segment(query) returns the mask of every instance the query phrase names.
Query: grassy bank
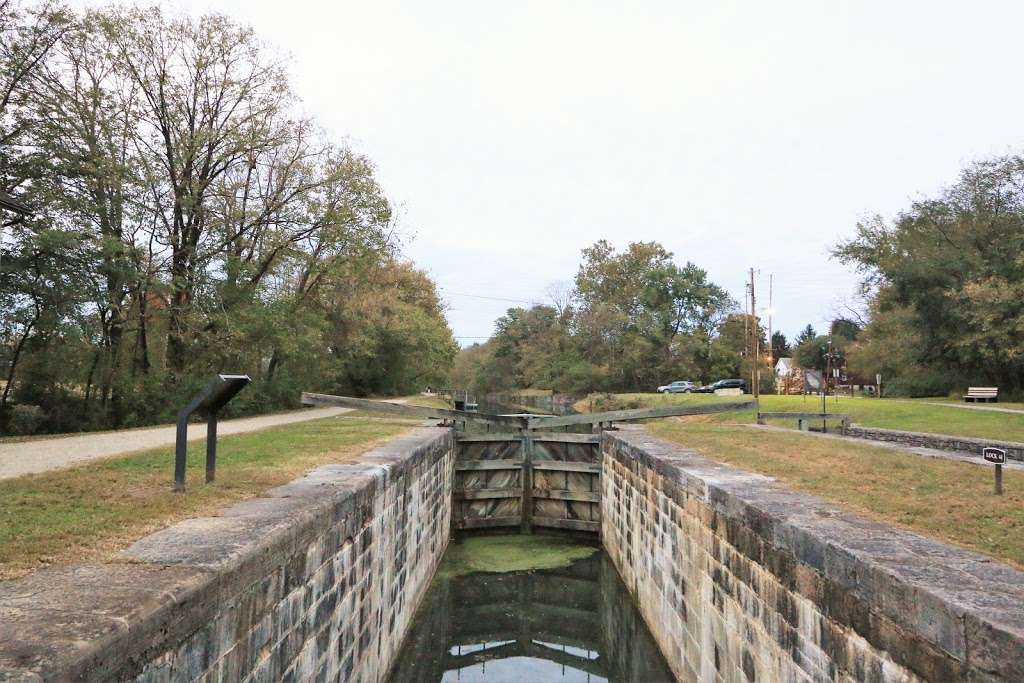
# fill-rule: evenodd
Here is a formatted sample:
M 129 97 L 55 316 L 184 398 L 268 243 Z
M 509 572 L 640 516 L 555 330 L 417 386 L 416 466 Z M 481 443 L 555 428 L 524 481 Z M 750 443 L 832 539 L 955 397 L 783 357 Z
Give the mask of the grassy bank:
M 202 486 L 205 464 L 205 441 L 190 444 L 188 479 L 190 487 L 186 495 L 173 494 L 173 446 L 95 462 L 70 469 L 0 481 L 0 578 L 12 578 L 49 564 L 107 557 L 148 533 L 185 518 L 211 514 L 233 502 L 255 496 L 298 477 L 321 464 L 343 462 L 410 428 L 419 421 L 346 415 L 220 438 L 216 483 Z
M 853 422 L 866 426 L 1024 442 L 1024 414 L 962 409 L 948 404 L 935 406 L 942 400 L 931 401 L 899 399 L 841 398 L 828 397 L 827 411 L 849 413 Z M 601 409 L 613 409 L 621 407 L 641 407 L 734 400 L 738 398 L 698 394 L 617 394 L 609 398 L 594 397 L 593 403 Z M 763 411 L 817 412 L 821 410 L 821 397 L 761 395 L 760 406 Z M 747 412 L 707 416 L 706 421 L 721 423 L 755 422 L 755 416 L 753 410 Z M 586 410 L 591 401 L 586 398 L 576 405 Z M 795 427 L 794 422 L 779 422 L 780 426 Z
M 658 436 L 693 449 L 714 460 L 774 477 L 790 488 L 814 494 L 848 509 L 980 552 L 1024 569 L 1024 471 L 1004 471 L 1005 495 L 992 495 L 993 472 L 988 467 L 922 458 L 856 442 L 837 441 L 800 433 L 770 432 L 749 427 L 679 419 L 670 419 L 649 423 L 649 428 Z

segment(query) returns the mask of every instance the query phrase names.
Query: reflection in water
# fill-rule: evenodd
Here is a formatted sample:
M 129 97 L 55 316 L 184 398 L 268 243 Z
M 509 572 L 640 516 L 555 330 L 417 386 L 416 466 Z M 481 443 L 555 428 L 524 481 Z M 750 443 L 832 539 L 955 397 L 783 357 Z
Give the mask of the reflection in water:
M 418 611 L 391 676 L 391 683 L 457 681 L 462 683 L 512 681 L 606 682 L 611 681 L 654 683 L 674 680 L 609 559 L 599 552 L 564 568 L 524 572 L 482 573 L 448 577 L 443 564 Z

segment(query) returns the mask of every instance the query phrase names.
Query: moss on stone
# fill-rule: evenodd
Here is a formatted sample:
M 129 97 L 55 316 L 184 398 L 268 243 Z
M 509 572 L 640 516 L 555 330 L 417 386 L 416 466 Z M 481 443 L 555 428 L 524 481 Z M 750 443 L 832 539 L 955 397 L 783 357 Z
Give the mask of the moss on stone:
M 566 566 L 577 560 L 585 558 L 598 551 L 597 546 L 582 544 L 573 540 L 557 537 L 534 535 L 473 536 L 450 544 L 440 571 L 447 576 L 458 576 L 475 572 L 485 572 L 496 573 L 548 569 Z

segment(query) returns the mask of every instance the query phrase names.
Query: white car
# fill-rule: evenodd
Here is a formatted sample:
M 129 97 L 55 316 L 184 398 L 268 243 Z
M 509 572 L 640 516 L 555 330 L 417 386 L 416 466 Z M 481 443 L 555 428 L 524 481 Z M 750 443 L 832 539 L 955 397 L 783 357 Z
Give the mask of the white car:
M 691 393 L 696 387 L 695 383 L 688 381 L 675 381 L 667 385 L 659 386 L 657 390 L 660 393 Z

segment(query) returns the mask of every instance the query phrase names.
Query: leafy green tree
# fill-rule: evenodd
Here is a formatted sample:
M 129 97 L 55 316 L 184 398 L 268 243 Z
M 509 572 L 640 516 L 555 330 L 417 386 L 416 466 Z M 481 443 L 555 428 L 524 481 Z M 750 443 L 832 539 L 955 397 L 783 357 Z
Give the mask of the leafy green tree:
M 812 325 L 808 324 L 798 335 L 795 340 L 794 346 L 798 347 L 803 344 L 814 339 L 818 336 Z
M 542 388 L 575 393 L 595 391 L 647 389 L 678 378 L 706 379 L 711 365 L 726 366 L 737 358 L 715 343 L 728 312 L 736 305 L 723 289 L 709 280 L 705 271 L 690 262 L 681 267 L 672 262 L 672 254 L 656 243 L 631 243 L 621 253 L 602 240 L 582 251 L 582 260 L 571 296 L 557 293 L 555 305 L 510 309 L 497 321 L 494 336 L 485 344 L 464 349 L 456 360 L 457 372 L 452 382 L 463 381 L 480 393 L 521 388 Z
M 96 46 L 104 40 L 104 14 L 88 12 L 64 28 L 32 82 L 36 85 L 34 101 L 40 116 L 31 133 L 35 150 L 33 157 L 38 172 L 30 196 L 53 223 L 78 232 L 84 238 L 78 246 L 93 263 L 94 277 L 88 291 L 99 339 L 92 364 L 101 409 L 116 426 L 126 410 L 123 399 L 127 373 L 139 366 L 121 362 L 133 295 L 145 288 L 145 251 L 135 249 L 146 220 L 144 188 L 137 170 L 141 165 L 133 131 L 141 124 L 118 71 L 115 55 Z
M 18 370 L 26 362 L 26 353 L 46 346 L 49 341 L 68 337 L 73 328 L 84 282 L 72 274 L 84 271 L 82 263 L 76 259 L 78 235 L 58 230 L 40 230 L 37 226 L 38 219 L 15 226 L 15 242 L 11 245 L 0 247 L 0 346 L 9 350 L 4 388 L 0 394 L 0 412 L 7 406 L 14 388 L 29 390 L 26 382 L 19 382 Z M 65 356 L 65 363 L 46 363 L 42 365 L 49 375 L 33 389 L 44 394 L 58 384 L 66 382 L 69 358 Z
M 392 211 L 369 160 L 330 140 L 314 121 L 301 115 L 282 62 L 250 30 L 222 16 L 169 17 L 156 8 L 73 11 L 47 4 L 30 7 L 11 0 L 0 0 L 0 185 L 37 209 L 31 220 L 0 218 L 9 231 L 0 245 L 0 356 L 7 379 L 0 397 L 0 434 L 13 402 L 41 407 L 41 429 L 64 431 L 163 421 L 215 371 L 246 372 L 257 381 L 228 410 L 256 411 L 295 405 L 301 389 L 355 393 L 403 393 L 442 382 L 457 350 L 433 281 L 400 257 Z
M 446 321 L 435 285 L 426 275 L 407 262 L 391 261 L 380 266 L 372 278 L 362 284 L 356 296 L 339 297 L 329 296 L 323 301 L 330 323 L 326 344 L 335 361 L 332 389 L 341 393 L 370 394 L 391 394 L 410 393 L 440 384 L 448 374 L 457 349 Z M 292 361 L 305 362 L 303 355 L 308 345 L 303 345 Z
M 130 10 L 109 16 L 106 42 L 110 45 L 138 97 L 137 104 L 142 120 L 140 145 L 151 152 L 151 161 L 145 169 L 152 180 L 150 194 L 163 241 L 169 249 L 169 297 L 166 353 L 168 370 L 179 375 L 185 370 L 197 323 L 192 303 L 204 280 L 203 268 L 228 247 L 216 226 L 210 204 L 216 189 L 231 170 L 241 166 L 258 167 L 260 150 L 281 147 L 275 143 L 276 123 L 295 102 L 286 75 L 278 62 L 269 57 L 253 31 L 216 14 L 200 18 L 165 18 L 159 9 Z
M 771 342 L 772 358 L 776 360 L 787 357 L 791 357 L 792 349 L 788 343 L 786 336 L 780 331 L 775 331 L 772 335 Z
M 850 320 L 841 318 L 837 318 L 830 323 L 830 334 L 834 337 L 841 338 L 849 341 L 853 341 L 857 339 L 860 333 L 861 329 L 859 324 Z
M 856 265 L 885 308 L 902 311 L 901 319 L 912 328 L 919 342 L 914 350 L 914 361 L 899 371 L 927 368 L 938 378 L 945 377 L 947 391 L 963 376 L 967 381 L 992 383 L 1012 392 L 1024 389 L 1024 250 L 1024 157 L 1004 156 L 973 164 L 963 171 L 958 181 L 935 198 L 916 201 L 890 223 L 878 218 L 860 223 L 853 238 L 839 244 L 833 253 L 842 261 Z M 865 334 L 877 340 L 882 330 L 869 327 Z
M 48 2 L 34 5 L 16 0 L 0 0 L 0 189 L 9 191 L 28 184 L 32 176 L 22 164 L 30 147 L 26 146 L 28 135 L 41 118 L 33 100 L 35 76 L 46 64 L 52 48 L 60 39 L 72 19 L 67 10 L 58 4 Z M 0 226 L 4 219 L 0 215 Z
M 848 368 L 854 373 L 871 379 L 878 373 L 889 379 L 908 374 L 917 362 L 920 337 L 916 330 L 917 326 L 916 317 L 911 309 L 886 301 L 888 294 L 882 293 L 870 303 L 870 323 L 849 347 L 847 357 Z
M 649 334 L 653 342 L 662 350 L 663 358 L 658 368 L 658 378 L 682 375 L 695 376 L 700 373 L 699 358 L 709 346 L 716 331 L 728 311 L 735 307 L 735 303 L 723 289 L 707 280 L 707 272 L 688 262 L 682 269 L 672 264 L 652 271 L 644 303 L 651 314 L 654 324 Z
M 821 335 L 812 339 L 806 340 L 795 349 L 795 358 L 799 366 L 824 372 L 830 367 L 835 368 L 845 366 L 846 349 L 850 342 L 846 337 Z M 829 358 L 831 352 L 831 363 Z
M 625 387 L 638 381 L 653 382 L 659 349 L 654 335 L 655 319 L 645 304 L 654 273 L 664 271 L 671 263 L 671 254 L 657 243 L 631 243 L 621 255 L 606 241 L 602 240 L 583 250 L 583 259 L 575 279 L 575 295 L 578 305 L 574 325 L 582 344 L 583 357 L 593 363 L 610 369 L 614 388 Z
M 728 378 L 742 378 L 751 381 L 754 361 L 750 354 L 751 350 L 750 345 L 753 324 L 757 325 L 757 333 L 761 350 L 768 349 L 764 326 L 757 320 L 752 321 L 750 315 L 739 313 L 732 313 L 721 324 L 712 346 L 711 362 L 704 378 L 707 382 Z M 759 359 L 761 366 L 760 372 L 763 383 L 771 383 L 771 370 L 767 364 L 767 353 L 762 353 Z
M 698 376 L 707 360 L 712 338 L 726 314 L 736 305 L 723 289 L 708 280 L 706 272 L 692 263 L 679 267 L 671 261 L 672 254 L 656 243 L 631 243 L 620 255 L 604 240 L 582 251 L 584 259 L 576 278 L 577 315 L 574 324 L 576 335 L 582 339 L 582 356 L 594 366 L 609 368 L 611 389 L 632 389 L 654 386 L 679 376 Z

